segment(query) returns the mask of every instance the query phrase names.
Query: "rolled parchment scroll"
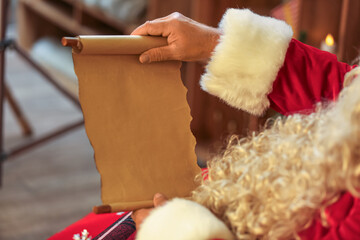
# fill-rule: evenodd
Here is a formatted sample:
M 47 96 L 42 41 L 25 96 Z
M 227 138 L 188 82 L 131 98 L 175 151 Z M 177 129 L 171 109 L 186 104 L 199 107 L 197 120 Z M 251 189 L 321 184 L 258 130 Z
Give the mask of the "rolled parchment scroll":
M 168 198 L 181 197 L 187 197 L 197 185 L 194 180 L 195 176 L 201 172 L 196 163 L 196 156 L 194 150 L 196 143 L 190 129 L 191 116 L 189 107 L 186 100 L 187 91 L 180 78 L 180 62 L 174 61 L 146 64 L 141 64 L 138 59 L 139 54 L 151 48 L 166 45 L 166 39 L 159 37 L 121 36 L 80 36 L 72 39 L 63 39 L 63 44 L 73 46 L 73 54 L 74 66 L 79 82 L 79 95 L 84 117 L 86 131 L 94 152 L 96 165 L 101 177 L 101 187 L 103 206 L 94 207 L 94 212 L 100 212 L 133 210 L 146 207 L 151 207 L 153 195 L 158 192 L 165 194 Z

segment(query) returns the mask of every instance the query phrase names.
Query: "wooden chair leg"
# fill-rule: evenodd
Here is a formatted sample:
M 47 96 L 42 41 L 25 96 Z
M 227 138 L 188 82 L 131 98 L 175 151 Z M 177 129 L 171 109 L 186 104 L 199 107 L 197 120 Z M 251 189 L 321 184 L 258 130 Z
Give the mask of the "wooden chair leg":
M 28 136 L 32 135 L 33 132 L 31 127 L 24 115 L 18 104 L 10 91 L 10 90 L 5 84 L 5 89 L 4 87 L 5 93 L 5 97 L 8 101 L 11 108 L 14 113 L 16 118 L 22 129 L 22 132 L 24 136 Z

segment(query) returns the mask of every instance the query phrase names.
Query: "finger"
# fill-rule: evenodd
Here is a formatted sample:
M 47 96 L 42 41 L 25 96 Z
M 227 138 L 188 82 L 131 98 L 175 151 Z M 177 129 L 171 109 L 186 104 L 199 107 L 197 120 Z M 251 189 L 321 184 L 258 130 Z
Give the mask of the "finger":
M 132 35 L 145 35 L 160 36 L 167 37 L 169 34 L 167 24 L 168 26 L 168 22 L 161 20 L 155 20 L 153 21 L 148 21 L 146 22 L 142 25 L 136 28 L 131 34 Z
M 131 214 L 132 219 L 136 222 L 137 221 L 141 221 L 146 214 L 148 210 L 149 209 L 138 209 L 140 210 L 133 211 L 132 216 Z
M 161 61 L 172 60 L 177 60 L 173 54 L 170 46 L 163 46 L 165 47 L 154 48 L 147 51 L 146 51 L 140 55 L 139 60 L 142 63 L 148 63 Z
M 135 210 L 137 211 L 133 211 L 131 215 L 131 218 L 136 222 L 137 221 L 138 213 L 139 210 Z
M 151 209 L 140 209 L 138 210 L 133 212 L 132 214 L 132 218 L 134 221 L 136 225 L 136 229 L 139 229 L 141 225 L 145 219 L 150 213 Z
M 147 23 L 145 23 L 139 26 L 134 30 L 132 31 L 130 35 L 147 35 L 145 31 L 145 27 L 146 29 L 145 24 Z
M 162 194 L 158 193 L 157 192 L 154 196 L 153 200 L 155 208 L 156 207 L 158 207 L 164 205 L 167 201 L 168 199 Z

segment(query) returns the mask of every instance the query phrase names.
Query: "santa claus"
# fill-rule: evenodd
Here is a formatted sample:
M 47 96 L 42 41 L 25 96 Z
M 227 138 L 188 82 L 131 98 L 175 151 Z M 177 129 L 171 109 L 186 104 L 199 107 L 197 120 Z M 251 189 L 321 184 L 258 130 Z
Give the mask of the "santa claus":
M 226 150 L 210 162 L 206 180 L 193 192 L 191 200 L 175 199 L 165 202 L 161 195 L 155 199 L 156 208 L 151 210 L 139 210 L 133 215 L 138 227 L 137 239 L 295 239 L 360 239 L 360 74 L 360 68 L 336 61 L 336 55 L 308 46 L 292 38 L 292 30 L 286 23 L 269 17 L 259 16 L 246 9 L 229 9 L 225 14 L 218 28 L 211 28 L 193 21 L 177 13 L 164 18 L 148 22 L 136 29 L 132 34 L 149 35 L 160 35 L 168 37 L 169 46 L 150 50 L 139 56 L 142 63 L 172 59 L 190 61 L 210 58 L 200 84 L 204 90 L 224 100 L 231 106 L 260 116 L 269 107 L 288 117 L 269 122 L 262 133 L 243 139 L 232 137 Z

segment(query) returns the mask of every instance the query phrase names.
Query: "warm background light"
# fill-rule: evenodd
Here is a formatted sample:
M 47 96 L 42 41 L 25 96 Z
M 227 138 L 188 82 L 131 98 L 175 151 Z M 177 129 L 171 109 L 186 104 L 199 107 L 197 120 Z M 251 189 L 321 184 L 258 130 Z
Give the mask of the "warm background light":
M 334 38 L 331 34 L 327 34 L 326 38 L 321 43 L 320 49 L 324 51 L 330 52 L 331 53 L 336 54 L 336 44 L 334 40 Z
M 328 46 L 333 46 L 334 44 L 334 39 L 332 35 L 331 34 L 327 34 L 325 41 Z

